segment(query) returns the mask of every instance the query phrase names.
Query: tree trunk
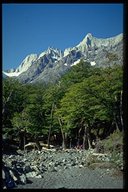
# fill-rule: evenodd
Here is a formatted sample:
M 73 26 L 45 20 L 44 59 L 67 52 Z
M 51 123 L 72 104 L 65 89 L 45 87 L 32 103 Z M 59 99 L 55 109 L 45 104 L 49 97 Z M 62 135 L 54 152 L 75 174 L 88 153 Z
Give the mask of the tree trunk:
M 35 138 L 35 142 L 38 150 L 41 151 L 41 146 L 37 136 Z
M 65 149 L 66 149 L 66 145 L 65 138 L 63 138 L 62 143 L 62 148 Z
M 90 130 L 88 125 L 85 125 L 84 131 L 83 142 L 83 149 L 88 149 L 92 148 L 90 134 Z
M 88 126 L 87 129 L 87 136 L 89 149 L 93 148 L 92 147 L 92 144 L 90 134 L 90 130 Z
M 105 131 L 103 136 L 102 139 L 104 139 L 112 133 L 115 129 L 116 126 L 116 129 L 119 129 L 118 125 L 116 121 L 117 120 L 115 120 L 111 122 L 110 125 L 109 124 L 107 130 L 106 128 L 104 129 L 109 131 Z
M 116 129 L 120 130 L 121 132 L 123 128 L 123 119 L 122 115 L 123 117 L 122 106 L 122 90 L 119 97 L 119 101 L 116 96 L 115 97 L 115 101 L 118 101 L 117 105 L 116 103 L 116 109 L 115 107 L 116 111 L 114 114 L 114 120 L 116 127 Z
M 52 126 L 50 125 L 49 131 L 47 145 L 48 143 L 48 150 L 50 147 L 50 138 Z
M 70 150 L 72 147 L 72 138 L 70 138 L 69 143 L 70 141 L 69 146 Z
M 64 149 L 68 148 L 67 147 L 67 144 L 68 134 L 66 133 L 64 133 L 64 142 L 65 144 Z
M 52 127 L 53 121 L 53 115 L 54 103 L 52 104 L 51 115 L 51 124 L 49 129 L 48 140 L 47 142 L 48 146 L 48 150 L 50 147 L 50 139 Z
M 63 133 L 63 128 L 62 123 L 60 118 L 58 118 L 58 119 L 60 125 L 62 137 L 62 148 L 65 149 L 66 149 L 66 136 L 64 132 Z
M 84 130 L 83 143 L 83 149 L 88 149 L 88 145 L 87 134 L 87 126 L 86 124 Z
M 114 121 L 116 128 L 116 129 L 120 130 L 120 127 L 118 121 L 118 117 L 117 119 L 115 112 L 114 114 Z
M 80 135 L 82 128 L 81 126 L 78 132 L 78 135 L 77 144 L 78 149 L 80 145 Z
M 65 149 L 67 148 L 67 133 L 63 133 L 63 139 L 62 144 L 62 148 Z
M 22 130 L 19 134 L 19 147 L 22 151 L 24 148 L 24 132 Z
M 120 99 L 120 118 L 122 130 L 123 130 L 123 117 L 122 104 L 122 100 L 123 94 L 121 90 Z
M 77 143 L 77 148 L 79 148 L 80 144 L 80 138 L 78 136 Z
M 26 131 L 24 131 L 24 151 L 25 151 L 26 139 Z

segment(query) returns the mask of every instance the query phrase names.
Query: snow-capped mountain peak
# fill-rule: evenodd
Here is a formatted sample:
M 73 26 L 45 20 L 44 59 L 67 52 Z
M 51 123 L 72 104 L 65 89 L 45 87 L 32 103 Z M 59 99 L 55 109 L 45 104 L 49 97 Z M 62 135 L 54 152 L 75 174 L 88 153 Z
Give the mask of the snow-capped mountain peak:
M 16 70 L 17 73 L 18 71 L 22 73 L 23 72 L 27 70 L 34 62 L 34 60 L 35 62 L 37 58 L 37 54 L 31 54 L 29 55 L 25 58 L 21 64 Z
M 82 41 L 81 43 L 87 43 L 88 39 L 91 40 L 93 37 L 91 33 L 88 33 Z
M 23 82 L 31 82 L 44 81 L 48 82 L 53 80 L 50 78 L 57 79 L 59 77 L 71 67 L 78 64 L 81 59 L 85 60 L 91 64 L 93 67 L 94 65 L 101 66 L 105 66 L 108 61 L 108 58 L 106 57 L 106 53 L 112 53 L 116 54 L 118 58 L 117 63 L 121 64 L 123 59 L 123 53 L 122 55 L 123 49 L 123 34 L 120 34 L 114 37 L 106 38 L 98 38 L 94 37 L 91 33 L 88 33 L 83 39 L 80 43 L 73 47 L 67 48 L 63 51 L 59 49 L 51 47 L 48 47 L 48 49 L 40 53 L 39 55 L 35 54 L 31 54 L 26 57 L 22 62 L 17 69 L 12 69 L 8 71 L 2 72 L 7 76 L 11 77 L 15 76 L 16 77 Z
M 90 48 L 93 48 L 98 47 L 96 48 L 100 47 L 98 48 L 103 47 L 112 47 L 117 44 L 121 41 L 122 41 L 123 37 L 123 34 L 122 33 L 116 36 L 108 38 L 97 38 L 91 35 L 93 34 L 89 33 L 85 36 L 85 37 L 76 47 L 83 52 L 87 52 L 86 51 L 90 50 Z
M 58 59 L 57 60 L 61 58 L 63 55 L 62 51 L 56 48 L 50 47 L 48 47 L 48 49 L 40 54 L 38 58 L 39 59 L 45 55 L 47 55 L 48 57 L 48 55 L 54 59 Z
M 64 51 L 64 57 L 68 55 L 72 49 L 73 48 L 66 48 Z
M 37 54 L 31 54 L 27 56 L 26 57 L 23 61 L 20 66 L 23 67 L 23 66 L 28 67 L 30 64 L 31 66 L 31 63 L 37 59 Z
M 91 33 L 88 33 L 78 45 L 78 46 L 81 45 L 85 45 L 89 43 L 88 41 L 90 41 L 94 38 L 93 37 Z
M 37 54 L 31 54 L 27 56 L 26 57 L 22 62 L 17 69 L 11 69 L 11 71 L 7 72 L 3 72 L 4 74 L 10 77 L 17 76 L 18 76 L 22 73 L 29 69 L 30 66 L 35 62 L 37 58 Z
M 46 55 L 46 51 L 45 51 L 39 54 L 41 55 L 38 56 L 38 60 L 39 59 L 45 55 Z

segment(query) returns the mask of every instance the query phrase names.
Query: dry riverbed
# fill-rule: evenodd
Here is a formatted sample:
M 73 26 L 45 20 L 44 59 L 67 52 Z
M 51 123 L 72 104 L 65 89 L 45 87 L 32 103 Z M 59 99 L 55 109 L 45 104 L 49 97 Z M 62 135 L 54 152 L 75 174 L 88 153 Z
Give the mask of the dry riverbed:
M 93 170 L 88 168 L 84 168 L 72 167 L 71 169 L 56 171 L 58 172 L 48 172 L 44 174 L 43 178 L 30 178 L 30 179 L 32 183 L 30 184 L 22 185 L 18 185 L 17 189 L 58 189 L 62 188 L 73 189 L 98 189 L 96 188 L 102 189 L 106 188 L 115 189 L 113 188 L 118 189 L 116 188 L 122 189 L 123 187 L 123 179 L 122 175 L 113 176 L 108 172 L 104 169 L 98 169 L 100 168 Z
M 8 169 L 11 174 L 14 181 L 14 184 L 12 188 L 17 189 L 57 189 L 61 188 L 72 189 L 91 189 L 100 188 L 102 189 L 107 188 L 116 189 L 118 188 L 123 189 L 123 171 L 116 166 L 116 164 L 112 163 L 110 155 L 104 154 L 103 155 L 97 154 L 92 150 L 91 151 L 83 150 L 57 150 L 51 149 L 53 150 L 42 150 L 41 152 L 37 151 L 25 152 L 20 151 L 16 154 L 10 155 L 4 154 L 3 157 L 4 166 Z M 3 186 L 5 188 L 7 187 Z

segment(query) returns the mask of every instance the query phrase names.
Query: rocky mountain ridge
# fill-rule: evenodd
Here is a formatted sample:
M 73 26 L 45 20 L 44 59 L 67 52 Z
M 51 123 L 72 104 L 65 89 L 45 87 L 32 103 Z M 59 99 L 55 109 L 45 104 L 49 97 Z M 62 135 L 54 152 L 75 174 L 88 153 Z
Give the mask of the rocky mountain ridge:
M 120 34 L 114 37 L 104 39 L 93 37 L 91 33 L 88 33 L 82 41 L 77 45 L 71 48 L 68 48 L 63 51 L 50 47 L 45 51 L 38 55 L 36 54 L 31 54 L 26 57 L 22 62 L 17 69 L 12 69 L 7 71 L 3 71 L 3 74 L 9 77 L 13 77 L 19 79 L 21 82 L 26 83 L 45 82 L 45 83 L 57 81 L 60 77 L 74 65 L 78 64 L 81 59 L 90 62 L 91 65 L 104 66 L 108 64 L 112 64 L 116 62 L 118 64 L 122 64 L 123 62 L 123 34 Z M 116 59 L 110 62 L 109 57 L 108 59 L 108 54 L 111 54 L 116 55 Z

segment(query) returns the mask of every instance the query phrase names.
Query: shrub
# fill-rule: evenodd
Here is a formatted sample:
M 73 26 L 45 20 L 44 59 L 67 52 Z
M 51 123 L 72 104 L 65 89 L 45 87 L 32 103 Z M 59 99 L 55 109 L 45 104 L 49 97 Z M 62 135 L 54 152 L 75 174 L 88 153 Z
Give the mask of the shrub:
M 103 139 L 103 143 L 104 151 L 107 152 L 112 152 L 110 153 L 114 152 L 112 153 L 122 152 L 123 148 L 123 133 L 118 130 L 115 130 L 111 135 L 110 133 L 110 137 L 109 135 L 104 141 Z

